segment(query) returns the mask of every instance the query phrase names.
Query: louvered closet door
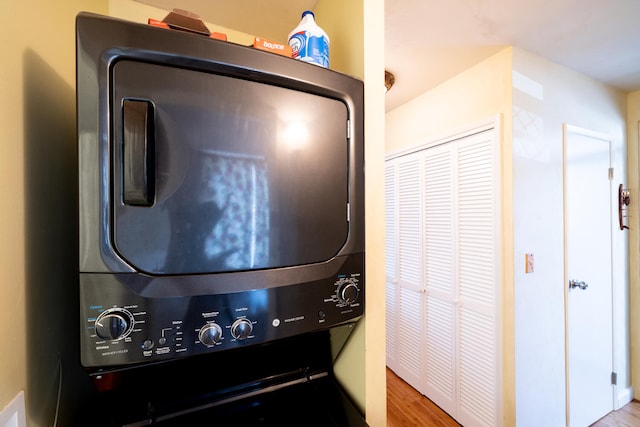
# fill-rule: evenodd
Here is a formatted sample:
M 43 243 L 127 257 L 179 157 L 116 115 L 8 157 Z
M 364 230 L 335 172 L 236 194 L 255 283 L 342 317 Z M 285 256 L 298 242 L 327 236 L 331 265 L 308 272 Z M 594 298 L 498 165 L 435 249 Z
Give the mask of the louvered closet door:
M 425 384 L 424 394 L 450 414 L 456 414 L 456 404 L 456 300 L 455 211 L 454 187 L 455 181 L 455 148 L 453 144 L 445 144 L 423 151 L 424 181 L 424 200 L 423 204 L 426 289 L 426 340 L 424 345 L 425 361 Z
M 500 204 L 497 190 L 494 131 L 487 131 L 457 141 L 457 234 L 458 310 L 457 315 L 458 333 L 458 407 L 456 419 L 465 426 L 497 426 L 501 424 L 498 408 L 499 400 L 499 331 L 498 307 L 500 284 L 498 273 L 498 211 Z
M 422 268 L 423 264 L 422 239 L 422 222 L 421 215 L 422 209 L 421 174 L 420 156 L 411 156 L 399 158 L 397 162 L 397 234 L 397 254 L 398 260 L 397 283 L 397 366 L 396 373 L 415 388 L 420 389 L 423 376 L 423 358 L 422 347 L 424 323 L 423 314 L 423 289 Z
M 385 163 L 385 255 L 386 287 L 385 291 L 386 299 L 386 363 L 392 370 L 396 371 L 398 367 L 397 362 L 397 339 L 398 309 L 397 264 L 398 249 L 397 240 L 397 219 L 396 162 L 390 161 Z
M 501 285 L 499 274 L 499 206 L 497 148 L 494 128 L 395 158 L 387 161 L 386 201 L 387 241 L 387 321 L 388 365 L 402 378 L 436 403 L 466 427 L 501 426 L 500 403 L 500 321 L 499 292 Z

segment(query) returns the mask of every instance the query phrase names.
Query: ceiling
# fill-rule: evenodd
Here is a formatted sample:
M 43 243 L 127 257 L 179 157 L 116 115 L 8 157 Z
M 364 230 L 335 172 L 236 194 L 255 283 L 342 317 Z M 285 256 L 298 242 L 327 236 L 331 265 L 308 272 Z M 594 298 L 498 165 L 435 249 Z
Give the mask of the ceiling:
M 396 76 L 396 84 L 386 95 L 386 110 L 391 110 L 510 45 L 522 48 L 628 92 L 640 89 L 640 0 L 385 0 L 385 67 Z M 229 2 L 220 2 L 197 0 L 137 0 L 168 10 L 178 7 L 199 14 L 203 20 L 251 34 L 258 34 L 274 40 L 283 40 L 299 21 L 301 12 L 315 7 L 318 0 L 249 0 Z
M 640 0 L 446 0 L 385 0 L 385 67 L 396 75 L 396 85 L 386 95 L 387 111 L 426 91 L 507 46 L 512 45 L 524 49 L 628 92 L 640 89 Z

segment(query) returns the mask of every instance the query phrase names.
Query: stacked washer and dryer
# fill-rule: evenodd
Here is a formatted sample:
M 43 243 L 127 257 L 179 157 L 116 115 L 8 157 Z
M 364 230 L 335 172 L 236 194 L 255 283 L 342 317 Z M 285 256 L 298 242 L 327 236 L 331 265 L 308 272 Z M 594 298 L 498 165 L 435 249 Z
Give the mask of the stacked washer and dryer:
M 94 425 L 270 425 L 365 426 L 364 418 L 334 378 L 332 365 L 358 319 L 364 314 L 364 177 L 363 84 L 359 80 L 330 70 L 258 50 L 189 33 L 154 27 L 82 12 L 77 18 L 77 90 L 79 177 L 80 357 L 96 388 Z

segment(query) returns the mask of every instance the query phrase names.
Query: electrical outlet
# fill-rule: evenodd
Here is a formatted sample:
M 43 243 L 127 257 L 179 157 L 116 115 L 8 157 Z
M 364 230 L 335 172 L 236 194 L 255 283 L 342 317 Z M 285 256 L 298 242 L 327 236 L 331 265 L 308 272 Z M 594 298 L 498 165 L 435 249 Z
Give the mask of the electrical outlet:
M 534 257 L 533 253 L 528 253 L 526 254 L 525 255 L 525 273 L 533 273 L 534 271 Z

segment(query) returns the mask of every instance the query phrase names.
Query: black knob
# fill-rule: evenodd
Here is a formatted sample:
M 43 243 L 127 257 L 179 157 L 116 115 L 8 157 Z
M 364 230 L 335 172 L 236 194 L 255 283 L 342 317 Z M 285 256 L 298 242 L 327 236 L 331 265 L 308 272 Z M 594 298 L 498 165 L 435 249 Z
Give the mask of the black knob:
M 199 336 L 199 341 L 208 346 L 213 346 L 221 340 L 222 334 L 222 329 L 218 324 L 214 323 L 208 323 L 200 329 Z
M 95 330 L 98 337 L 108 340 L 118 340 L 126 336 L 132 327 L 131 316 L 124 310 L 112 310 L 101 313 L 95 321 Z
M 359 289 L 356 282 L 351 280 L 347 280 L 338 285 L 337 296 L 339 301 L 344 304 L 349 305 L 355 302 L 359 295 Z
M 244 318 L 240 318 L 233 323 L 231 327 L 231 332 L 234 338 L 239 340 L 243 340 L 247 338 L 251 335 L 252 331 L 252 323 L 248 319 Z

